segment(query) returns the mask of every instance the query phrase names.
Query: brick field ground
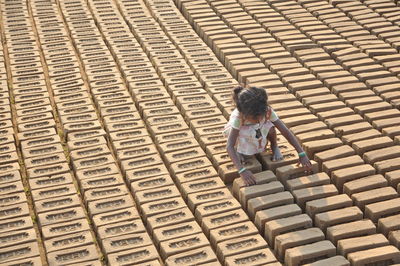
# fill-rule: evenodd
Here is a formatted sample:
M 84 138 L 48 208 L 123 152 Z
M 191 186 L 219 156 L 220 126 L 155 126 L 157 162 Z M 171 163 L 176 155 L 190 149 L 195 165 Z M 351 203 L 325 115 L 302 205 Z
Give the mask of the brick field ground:
M 400 38 L 400 6 L 393 0 L 39 0 L 0 0 L 0 265 L 272 265 L 392 265 L 400 262 Z M 297 152 L 280 134 L 277 138 L 285 160 L 272 163 L 269 151 L 251 159 L 246 166 L 255 173 L 257 185 L 245 188 L 226 152 L 226 141 L 221 132 L 232 110 L 231 89 L 240 82 L 267 88 L 269 103 L 299 140 L 312 161 L 314 174 L 308 176 L 297 165 Z

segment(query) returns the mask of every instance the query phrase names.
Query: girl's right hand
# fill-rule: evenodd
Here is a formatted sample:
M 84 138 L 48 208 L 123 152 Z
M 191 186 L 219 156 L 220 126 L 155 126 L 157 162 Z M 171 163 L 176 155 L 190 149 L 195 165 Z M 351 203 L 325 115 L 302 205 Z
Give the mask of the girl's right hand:
M 240 174 L 241 178 L 242 178 L 246 185 L 247 186 L 255 185 L 256 183 L 255 177 L 253 175 L 251 171 L 248 170 L 244 171 L 244 172 Z

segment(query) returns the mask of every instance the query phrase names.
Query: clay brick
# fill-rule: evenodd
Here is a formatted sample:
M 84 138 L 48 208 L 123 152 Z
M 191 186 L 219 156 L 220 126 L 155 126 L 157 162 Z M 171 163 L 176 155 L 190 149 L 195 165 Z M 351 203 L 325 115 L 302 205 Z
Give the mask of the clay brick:
M 0 159 L 5 165 L 12 164 L 18 162 L 18 155 L 16 151 L 13 152 L 4 154 L 0 154 Z
M 396 158 L 400 156 L 400 147 L 394 146 L 390 147 L 384 148 L 377 150 L 371 151 L 364 153 L 363 158 L 366 162 L 372 164 L 379 161 Z
M 388 245 L 390 246 L 379 247 L 371 249 L 354 252 L 348 255 L 348 259 L 351 263 L 351 264 L 356 266 L 363 265 L 367 263 L 378 263 L 376 264 L 382 263 L 395 264 L 400 262 L 400 252 L 396 247 Z
M 113 141 L 124 140 L 131 138 L 137 138 L 142 137 L 148 135 L 148 133 L 146 129 L 144 128 L 138 128 L 136 129 L 130 129 L 122 131 L 111 132 L 109 133 L 110 137 Z
M 194 147 L 177 151 L 172 152 L 164 154 L 163 157 L 168 164 L 172 164 L 180 161 L 194 159 L 200 157 L 205 156 L 205 154 L 202 148 L 200 148 L 197 144 L 197 147 Z
M 244 209 L 247 209 L 247 205 L 249 200 L 261 198 L 268 195 L 279 192 L 282 192 L 284 189 L 283 185 L 279 182 L 278 181 L 274 181 L 266 184 L 256 185 L 241 188 L 239 192 L 239 199 Z
M 94 223 L 94 227 L 97 229 L 101 226 L 119 222 L 138 219 L 139 218 L 139 214 L 136 208 L 129 207 L 129 208 L 117 210 L 118 211 L 112 211 L 98 214 L 93 216 L 92 219 Z
M 227 187 L 225 185 L 220 178 L 216 177 L 214 178 L 202 179 L 191 182 L 183 183 L 180 188 L 181 191 L 183 195 L 182 195 L 185 200 L 187 200 L 188 195 L 199 192 L 205 192 L 211 190 L 219 189 L 220 190 Z
M 292 248 L 286 250 L 285 257 L 285 261 L 289 266 L 302 264 L 305 262 L 318 260 L 318 258 L 322 258 L 331 257 L 336 255 L 336 249 L 330 241 L 323 240 L 312 244 L 309 244 Z
M 140 208 L 143 216 L 146 220 L 150 217 L 154 215 L 160 214 L 164 212 L 177 209 L 183 207 L 187 206 L 186 205 L 182 198 L 180 196 L 178 197 L 172 198 L 158 201 L 154 202 L 151 202 L 140 205 Z
M 279 235 L 295 231 L 306 229 L 312 227 L 313 222 L 309 216 L 305 214 L 301 214 L 293 216 L 274 220 L 270 221 L 265 224 L 265 229 L 264 236 L 267 240 L 270 246 L 273 247 L 275 246 L 275 238 Z
M 359 141 L 353 143 L 352 146 L 355 150 L 360 156 L 367 152 L 378 149 L 389 147 L 393 145 L 393 140 L 386 136 L 382 136 L 384 137 L 380 137 L 367 140 Z
M 385 200 L 389 200 L 397 197 L 397 193 L 396 190 L 391 187 L 381 187 L 383 188 L 379 188 L 368 190 L 366 191 L 353 194 L 352 197 L 354 204 L 358 206 L 363 210 L 366 205 L 374 203 Z
M 352 206 L 352 201 L 347 195 L 342 194 L 320 199 L 309 201 L 306 204 L 306 211 L 308 215 L 309 215 L 313 218 L 315 214 L 319 213 L 333 210 Z
M 265 184 L 274 181 L 278 180 L 277 179 L 275 175 L 272 171 L 268 170 L 267 171 L 263 171 L 258 173 L 253 174 L 254 177 L 257 185 Z M 233 195 L 237 198 L 239 197 L 239 193 L 240 189 L 246 186 L 242 178 L 235 178 L 233 182 L 233 188 L 232 186 Z
M 97 145 L 92 147 L 75 150 L 70 152 L 70 156 L 72 160 L 74 162 L 80 159 L 91 157 L 106 155 L 110 154 L 110 151 L 107 145 L 103 144 L 101 145 Z
M 120 174 L 115 174 L 111 175 L 108 175 L 102 176 L 80 180 L 79 179 L 81 190 L 86 191 L 90 189 L 103 188 L 107 188 L 113 186 L 121 185 L 124 184 L 124 180 Z
M 393 245 L 398 248 L 400 245 L 400 230 L 396 230 L 398 231 L 393 231 L 389 233 L 389 237 L 388 238 L 389 240 L 392 244 Z
M 346 266 L 350 266 L 350 263 L 345 257 L 341 256 L 334 256 L 326 259 L 322 259 L 315 262 L 309 264 L 305 264 L 305 266 L 318 266 L 329 265 Z
M 0 252 L 2 255 L 2 257 L 0 261 L 1 264 L 10 265 L 14 262 L 18 261 L 19 262 L 25 259 L 37 256 L 39 255 L 39 248 L 37 242 L 33 242 L 29 243 L 21 244 L 17 246 L 4 247 L 0 248 Z
M 44 213 L 38 214 L 38 220 L 41 226 L 44 226 L 57 223 L 57 224 L 60 223 L 77 219 L 84 218 L 85 218 L 85 215 L 82 208 L 74 207 L 76 208 L 68 208 L 60 210 L 51 211 Z
M 48 211 L 52 211 L 56 209 L 58 210 L 66 208 L 76 207 L 80 207 L 81 202 L 78 196 L 73 194 L 74 195 L 64 195 L 66 196 L 48 198 L 43 200 L 35 200 L 35 208 L 37 213 L 40 213 Z
M 94 130 L 90 130 L 82 132 L 70 133 L 68 137 L 68 141 L 73 141 L 77 140 L 86 139 L 94 137 L 104 137 L 106 136 L 106 132 L 102 129 L 98 129 Z
M 382 218 L 378 220 L 378 231 L 382 233 L 387 237 L 391 230 L 392 231 L 399 230 L 400 228 L 400 215 L 398 214 L 396 215 L 394 215 L 387 217 Z
M 63 185 L 47 187 L 35 190 L 33 190 L 31 194 L 34 201 L 36 201 L 54 197 L 76 194 L 76 188 L 73 184 L 69 184 L 67 185 Z
M 375 129 L 371 129 L 362 132 L 358 132 L 346 135 L 343 136 L 342 139 L 345 144 L 350 145 L 355 142 L 374 138 L 382 136 L 381 135 L 381 133 Z
M 136 181 L 131 183 L 131 188 L 133 192 L 136 192 L 153 188 L 157 188 L 172 185 L 174 184 L 171 178 L 167 175 L 163 175 L 161 176 L 157 176 Z
M 215 265 L 218 264 L 218 260 L 210 246 L 206 246 L 198 249 L 196 249 L 179 254 L 168 257 L 165 262 L 167 266 L 171 266 L 188 265 L 188 263 L 200 264 L 211 263 L 211 265 Z
M 93 238 L 89 230 L 88 230 L 80 232 L 66 235 L 49 239 L 44 242 L 45 248 L 46 248 L 46 252 L 51 252 L 58 251 L 62 249 L 75 248 L 73 247 L 88 245 L 93 244 Z
M 279 186 L 278 185 L 278 189 L 277 193 L 271 192 L 273 194 L 269 194 L 264 196 L 258 197 L 251 199 L 247 202 L 247 207 L 250 218 L 254 218 L 257 212 L 261 210 L 267 209 L 280 206 L 282 205 L 291 204 L 294 202 L 293 196 L 288 192 L 280 192 L 278 191 L 283 191 L 283 187 Z
M 216 229 L 210 230 L 210 238 L 212 246 L 216 248 L 217 244 L 223 241 L 234 239 L 241 237 L 259 234 L 257 229 L 252 222 L 248 221 L 249 222 L 244 222 L 226 226 L 221 227 Z
M 199 157 L 195 159 L 193 159 L 185 160 L 171 164 L 170 168 L 171 170 L 172 175 L 176 176 L 181 173 L 191 170 L 195 170 L 195 169 L 203 167 L 207 167 L 211 165 L 211 163 L 208 158 L 204 157 Z
M 97 233 L 100 239 L 103 239 L 111 237 L 118 236 L 123 234 L 134 233 L 138 233 L 145 232 L 146 230 L 141 220 L 139 219 L 133 219 L 135 220 L 119 221 L 108 224 L 102 225 L 97 228 Z
M 357 251 L 366 250 L 374 248 L 384 246 L 388 246 L 389 242 L 386 237 L 385 237 L 381 234 L 374 234 L 370 235 L 346 239 L 342 239 L 337 242 L 338 253 L 342 255 L 347 257 L 347 255 Z
M 127 186 L 121 185 L 117 186 L 113 186 L 100 188 L 94 188 L 85 192 L 84 195 L 85 201 L 87 205 L 89 202 L 107 197 L 108 198 L 116 196 L 120 196 L 128 194 L 128 191 L 126 187 Z
M 258 235 L 253 235 L 249 236 L 236 238 L 224 241 L 217 244 L 217 255 L 220 260 L 223 261 L 228 257 L 251 251 L 253 251 L 261 249 L 268 248 L 268 244 L 267 243 L 262 236 Z
M 178 254 L 182 252 L 189 251 L 193 249 L 204 247 L 209 245 L 208 239 L 205 237 L 203 233 L 197 233 L 199 234 L 194 234 L 187 236 L 176 238 L 169 240 L 164 241 L 160 243 L 160 249 L 161 257 L 165 259 L 166 258 L 170 256 Z
M 269 222 L 269 221 L 301 214 L 301 210 L 298 205 L 294 204 L 287 204 L 287 205 L 275 207 L 263 210 L 257 212 L 255 216 L 255 223 L 260 232 L 264 232 L 265 228 L 265 223 Z
M 139 263 L 144 265 L 144 263 L 152 261 L 158 259 L 158 254 L 156 249 L 151 245 L 147 246 L 142 247 L 119 252 L 108 255 L 108 258 L 110 262 L 110 264 L 120 264 L 122 265 L 132 263 Z
M 258 263 L 261 265 L 265 264 L 274 265 L 275 262 L 277 266 L 279 264 L 278 263 L 274 255 L 269 248 L 265 248 L 260 250 L 247 252 L 232 256 L 227 257 L 225 260 L 226 265 L 229 266 L 246 264 L 253 263 L 251 264 Z
M 327 228 L 327 239 L 329 240 L 336 245 L 337 245 L 337 241 L 342 239 L 358 237 L 366 235 L 371 235 L 376 233 L 376 229 L 375 225 L 370 221 L 372 220 L 365 219 L 367 220 L 363 220 L 347 223 L 341 224 L 333 226 Z
M 152 177 L 163 175 L 169 175 L 169 173 L 163 163 L 162 165 L 158 165 L 147 167 L 139 168 L 141 169 L 130 170 L 125 173 L 126 175 L 126 179 L 130 182 L 132 182 L 147 178 Z
M 198 205 L 195 211 L 196 220 L 197 218 L 198 222 L 203 221 L 204 217 L 207 217 L 213 215 L 222 214 L 225 212 L 229 211 L 233 211 L 241 208 L 240 204 L 233 198 L 227 198 L 223 199 Z
M 90 148 L 97 145 L 101 145 L 105 144 L 106 145 L 107 143 L 104 137 L 92 137 L 92 138 L 80 140 L 70 141 L 69 140 L 67 144 L 69 150 L 72 151 L 77 149 Z
M 305 148 L 305 150 L 310 157 L 311 158 L 313 158 L 315 153 L 316 153 L 331 149 L 341 146 L 343 144 L 341 140 L 337 138 L 331 138 L 333 139 L 328 139 L 311 141 L 303 143 L 303 145 Z
M 188 148 L 193 148 L 198 147 L 198 144 L 194 138 L 185 138 L 183 139 L 182 139 L 170 142 L 163 143 L 158 145 L 163 152 L 166 153 L 177 151 Z
M 105 254 L 109 254 L 126 250 L 131 249 L 137 248 L 138 246 L 142 247 L 144 246 L 148 246 L 153 244 L 148 234 L 144 232 L 145 233 L 132 233 L 120 236 L 118 236 L 107 238 L 102 240 L 102 244 Z
M 384 174 L 387 172 L 393 171 L 396 170 L 400 170 L 399 160 L 400 158 L 398 157 L 396 158 L 389 159 L 387 160 L 381 161 L 374 163 L 374 167 L 376 168 L 378 173 L 383 175 Z
M 212 215 L 204 217 L 203 216 L 202 223 L 202 228 L 207 237 L 209 236 L 211 230 L 216 229 L 221 227 L 249 221 L 248 217 L 247 216 L 244 212 L 243 210 L 239 209 L 231 211 L 226 211 L 222 213 Z
M 356 166 L 364 164 L 364 162 L 359 155 L 353 155 L 351 156 L 337 159 L 324 162 L 322 165 L 322 170 L 328 173 L 328 175 L 331 175 L 333 171 L 340 169 Z
M 288 190 L 292 191 L 294 190 L 301 189 L 309 187 L 322 185 L 326 185 L 330 184 L 330 179 L 329 177 L 326 173 L 323 172 L 292 179 L 288 180 L 287 181 L 287 186 Z
M 297 203 L 301 208 L 305 208 L 306 203 L 309 201 L 328 197 L 333 196 L 338 194 L 338 190 L 336 188 L 333 184 L 329 184 L 327 185 L 323 185 L 312 187 L 305 188 L 301 189 L 293 190 L 292 193 Z
M 92 216 L 96 214 L 107 212 L 112 210 L 116 210 L 120 209 L 127 208 L 134 206 L 134 203 L 130 195 L 122 195 L 124 196 L 120 196 L 108 198 L 87 202 L 88 207 L 90 215 Z
M 3 184 L 13 182 L 19 181 L 21 180 L 21 176 L 19 171 L 15 170 L 17 171 L 5 172 L 4 174 L 4 172 L 0 174 L 0 184 Z
M 397 214 L 399 211 L 400 206 L 399 203 L 400 199 L 398 198 L 393 198 L 395 199 L 391 199 L 378 202 L 366 205 L 365 208 L 365 216 L 370 219 L 374 222 L 378 222 L 379 219 L 384 217 L 387 216 Z
M 2 248 L 10 246 L 13 246 L 30 242 L 35 242 L 36 238 L 36 234 L 33 228 L 28 228 L 30 229 L 20 230 L 14 230 L 10 232 L 0 233 L 0 238 L 2 242 Z
M 135 193 L 134 197 L 137 204 L 137 205 L 141 205 L 145 203 L 157 201 L 165 199 L 167 199 L 180 196 L 180 193 L 174 184 L 170 186 L 165 186 L 157 188 L 153 188 L 142 191 L 139 191 Z
M 68 262 L 72 263 L 81 262 L 98 258 L 99 255 L 97 250 L 95 246 L 93 245 L 86 245 L 86 246 L 70 248 L 57 251 L 49 252 L 47 255 L 48 260 L 50 265 L 60 265 L 60 263 L 68 263 Z
M 195 234 L 202 233 L 202 231 L 199 225 L 194 221 L 188 221 L 186 222 L 182 222 L 177 224 L 173 223 L 170 225 L 155 229 L 153 232 L 153 236 L 157 245 L 157 246 L 161 243 L 165 241 Z
M 339 191 L 341 192 L 343 188 L 344 183 L 360 178 L 367 176 L 373 175 L 375 174 L 375 170 L 372 166 L 365 164 L 364 165 L 360 165 L 352 167 L 336 170 L 332 172 L 331 179 L 336 185 Z
M 355 221 L 360 220 L 363 218 L 363 214 L 359 208 L 355 206 L 351 207 L 349 207 L 325 212 L 316 214 L 315 217 L 315 225 L 319 227 L 324 231 L 329 227 L 332 226 L 342 223 Z
M 304 168 L 300 167 L 299 168 L 296 164 L 292 164 L 290 165 L 284 166 L 276 169 L 276 175 L 279 181 L 281 181 L 285 186 L 287 182 L 287 180 L 288 180 L 296 178 L 305 175 L 304 170 Z M 317 174 L 318 170 L 318 165 L 315 161 L 311 161 L 312 167 L 312 172 Z
M 120 150 L 128 149 L 132 148 L 136 148 L 139 146 L 143 146 L 152 144 L 152 141 L 150 137 L 148 136 L 144 136 L 142 137 L 141 137 L 125 139 L 113 142 L 113 147 L 116 152 L 117 152 Z
M 86 168 L 81 170 L 77 170 L 76 175 L 78 180 L 84 180 L 82 179 L 92 178 L 109 175 L 114 175 L 119 174 L 119 170 L 117 166 L 113 163 L 109 164 L 107 164 L 95 167 Z
M 388 184 L 387 180 L 381 175 L 373 175 L 369 176 L 358 179 L 345 183 L 343 187 L 343 192 L 350 196 L 355 193 L 363 192 L 369 190 L 377 188 L 381 188 L 387 186 Z
M 286 250 L 297 247 L 302 247 L 305 245 L 324 240 L 325 237 L 322 231 L 318 228 L 312 227 L 314 228 L 308 228 L 303 230 L 291 232 L 283 234 L 276 236 L 275 241 L 275 253 L 278 259 L 284 259 Z M 288 262 L 285 258 L 285 262 L 288 263 Z

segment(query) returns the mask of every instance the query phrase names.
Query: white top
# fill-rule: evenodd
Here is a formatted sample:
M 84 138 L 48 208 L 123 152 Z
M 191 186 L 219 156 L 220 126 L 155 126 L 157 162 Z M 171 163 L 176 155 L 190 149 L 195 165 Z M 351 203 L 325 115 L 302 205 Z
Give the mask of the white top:
M 226 124 L 223 132 L 225 136 L 228 136 L 231 128 L 239 129 L 239 135 L 237 140 L 236 147 L 237 152 L 246 155 L 252 155 L 263 152 L 265 151 L 267 143 L 267 136 L 269 132 L 270 128 L 274 126 L 272 122 L 276 122 L 279 118 L 271 107 L 271 112 L 269 118 L 265 117 L 259 123 L 253 124 L 245 120 L 243 124 L 238 110 L 234 109 L 227 124 Z M 256 138 L 257 130 L 261 133 L 261 138 Z

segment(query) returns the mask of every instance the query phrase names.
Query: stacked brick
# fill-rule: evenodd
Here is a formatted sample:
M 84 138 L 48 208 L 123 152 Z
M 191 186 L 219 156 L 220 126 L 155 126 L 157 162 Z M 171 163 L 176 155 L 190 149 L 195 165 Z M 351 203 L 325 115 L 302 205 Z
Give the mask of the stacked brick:
M 4 45 L 5 40 L 17 39 L 29 30 L 27 27 L 29 25 L 26 7 L 21 3 L 12 4 L 2 1 L 0 7 L 1 12 L 0 17 L 3 23 L 0 25 L 2 42 L 0 56 L 0 172 L 0 242 L 2 243 L 0 249 L 0 264 L 7 265 L 20 262 L 29 263 L 32 265 L 41 265 L 40 249 L 37 237 L 37 232 L 34 227 L 33 220 L 33 213 L 28 204 L 27 196 L 26 196 L 22 177 L 25 176 L 25 169 L 19 165 L 20 159 L 18 153 L 17 131 L 14 130 L 14 125 L 13 121 L 15 118 L 12 111 L 13 106 L 13 90 L 9 90 L 8 80 L 6 66 L 10 64 L 6 59 L 7 52 Z M 12 54 L 13 58 L 11 67 L 16 68 L 25 66 L 16 62 L 20 58 L 19 55 L 23 58 L 33 51 L 35 47 L 29 47 L 12 42 L 13 46 Z M 21 93 L 15 96 L 21 100 L 21 97 L 26 96 L 22 92 L 25 88 L 23 79 L 16 85 L 20 87 Z M 16 81 L 17 76 L 13 76 L 13 80 Z
M 335 187 L 331 183 L 330 188 L 342 192 L 345 185 L 351 189 L 360 189 L 361 196 L 369 194 L 367 202 L 371 203 L 380 202 L 370 206 L 371 210 L 364 210 L 364 206 L 356 203 L 357 207 L 352 207 L 348 212 L 355 217 L 360 218 L 361 210 L 365 211 L 365 216 L 375 222 L 386 213 L 392 215 L 396 213 L 395 209 L 397 193 L 393 188 L 387 186 L 387 180 L 381 175 L 375 175 L 377 170 L 369 165 L 384 160 L 393 158 L 393 163 L 398 157 L 392 138 L 382 137 L 379 131 L 372 129 L 371 124 L 363 121 L 362 117 L 353 112 L 354 107 L 346 101 L 348 107 L 329 91 L 334 84 L 340 86 L 343 82 L 333 76 L 322 83 L 306 68 L 302 64 L 322 69 L 320 66 L 321 60 L 330 61 L 321 49 L 293 26 L 277 12 L 267 5 L 260 7 L 258 2 L 243 1 L 239 4 L 234 1 L 213 2 L 209 3 L 213 9 L 242 39 L 265 64 L 275 73 L 279 76 L 284 84 L 296 97 L 289 95 L 271 95 L 270 101 L 273 108 L 277 110 L 283 120 L 298 137 L 309 156 L 316 159 L 324 171 L 328 173 Z M 348 147 L 346 140 L 366 140 L 361 131 L 368 130 L 374 136 L 379 138 L 370 146 L 371 150 L 378 149 L 378 151 L 366 156 L 356 155 L 357 146 Z M 177 4 L 189 18 L 195 17 L 199 14 L 210 12 L 211 7 L 200 2 L 190 2 L 182 1 Z M 270 36 L 264 32 L 263 40 L 260 36 L 251 38 L 248 32 L 242 30 L 243 24 L 236 26 L 234 17 L 240 16 L 248 28 L 261 31 L 259 24 L 253 22 L 252 18 L 243 11 L 240 5 L 261 24 L 271 32 Z M 290 14 L 289 8 L 283 8 L 291 4 L 286 2 L 280 5 L 278 0 L 275 4 Z M 371 198 L 375 188 L 380 188 L 384 186 L 379 194 L 384 196 Z M 363 184 L 361 177 L 371 181 L 371 187 Z M 316 193 L 317 189 L 299 191 L 299 193 Z M 399 251 L 395 251 L 392 258 L 396 261 Z M 306 106 L 308 110 L 298 103 L 296 96 Z M 211 25 L 221 25 L 221 21 L 213 21 Z M 390 170 L 396 170 L 398 166 L 391 166 Z M 340 210 L 344 217 L 347 210 Z M 381 148 L 386 148 L 387 152 L 383 154 Z M 386 174 L 385 170 L 379 172 L 379 174 Z M 336 238 L 332 237 L 332 241 L 336 244 Z M 193 24 L 200 28 L 197 24 L 195 19 Z M 321 226 L 325 217 L 321 217 Z M 318 118 L 310 113 L 318 114 Z M 389 247 L 388 252 L 394 252 Z M 337 107 L 342 110 L 336 112 Z M 324 120 L 324 124 L 317 120 Z M 294 57 L 288 52 L 293 52 Z M 369 220 L 367 227 L 371 225 Z M 269 88 L 270 92 L 275 89 Z M 304 125 L 305 121 L 310 124 Z M 364 245 L 363 249 L 369 248 Z

